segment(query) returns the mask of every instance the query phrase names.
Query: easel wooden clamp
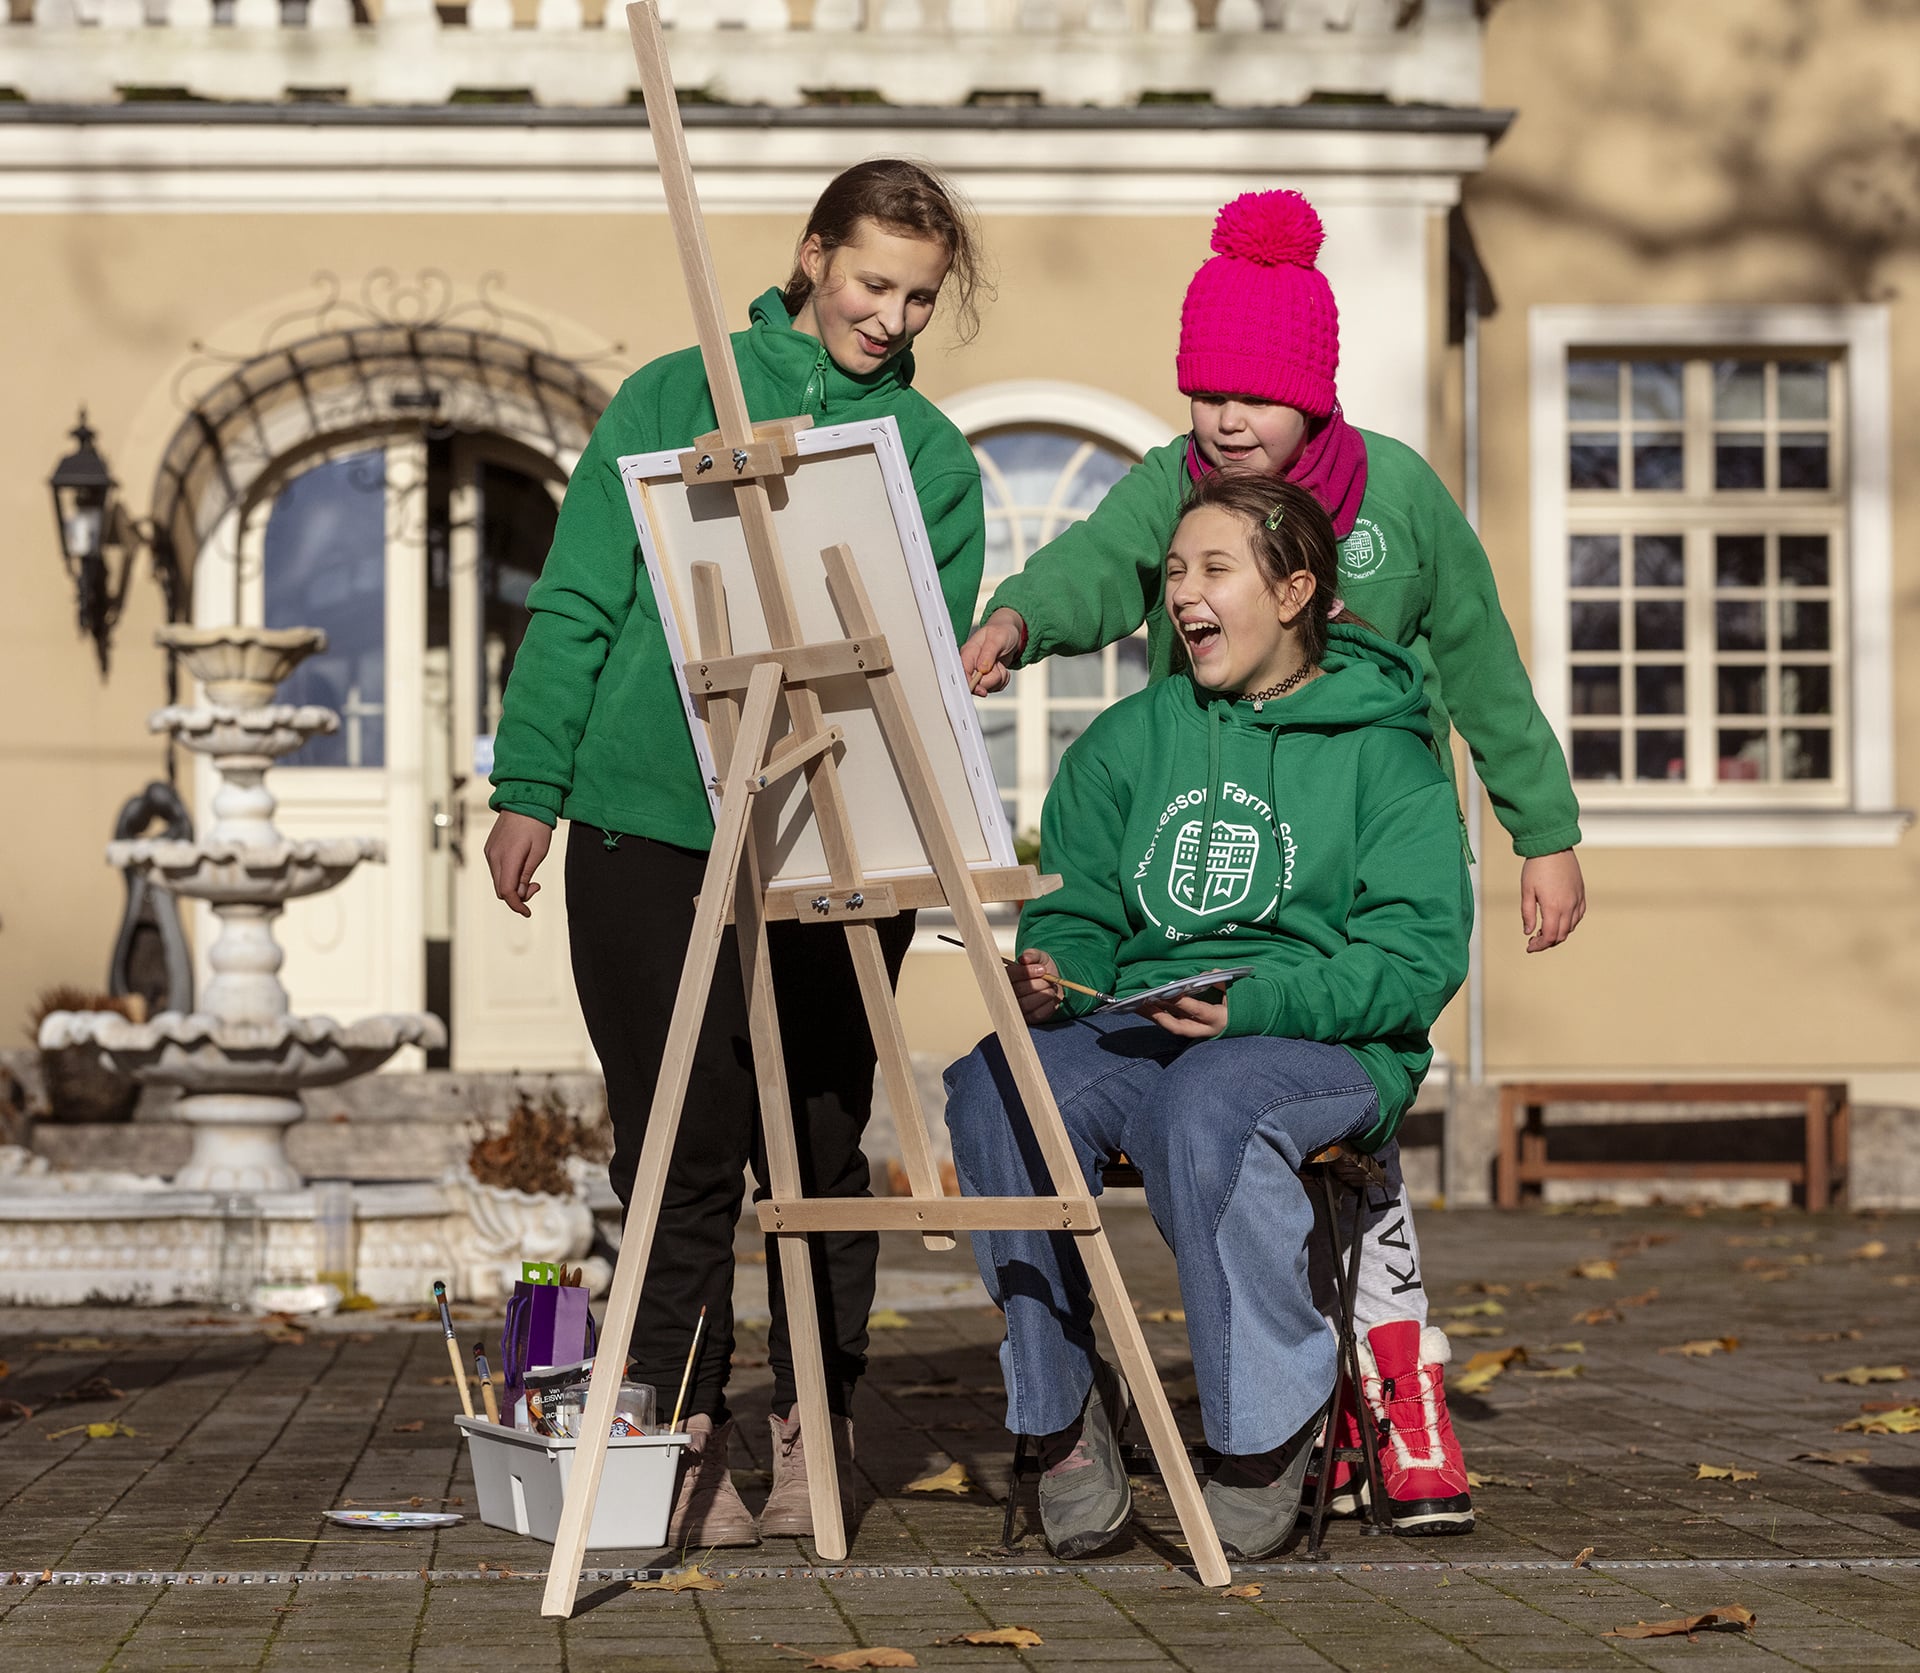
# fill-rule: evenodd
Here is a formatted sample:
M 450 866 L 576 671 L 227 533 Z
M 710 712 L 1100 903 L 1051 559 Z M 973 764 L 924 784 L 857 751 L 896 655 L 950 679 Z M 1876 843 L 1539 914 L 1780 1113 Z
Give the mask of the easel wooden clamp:
M 983 900 L 1031 900 L 1050 886 L 1031 866 L 970 868 L 851 552 L 842 544 L 822 554 L 842 639 L 802 644 L 766 481 L 796 467 L 790 442 L 806 419 L 753 425 L 732 358 L 655 5 L 645 0 L 626 7 L 654 143 L 719 428 L 680 457 L 681 476 L 730 484 L 772 650 L 736 657 L 719 568 L 696 564 L 693 591 L 700 654 L 688 663 L 689 688 L 701 692 L 720 785 L 714 837 L 635 1180 L 542 1605 L 545 1615 L 571 1614 L 617 1396 L 703 1016 L 728 918 L 734 921 L 745 985 L 771 1195 L 758 1209 L 761 1226 L 778 1239 L 801 1420 L 814 1456 L 809 1481 L 816 1550 L 831 1562 L 847 1553 L 807 1235 L 828 1230 L 917 1231 L 932 1248 L 952 1248 L 957 1230 L 1032 1229 L 1073 1234 L 1201 1578 L 1215 1586 L 1232 1578 L 1129 1297 L 995 947 Z M 948 905 L 1050 1174 L 1051 1192 L 1032 1198 L 946 1198 L 941 1191 L 904 1031 L 873 920 L 934 903 Z M 795 918 L 837 924 L 846 937 L 897 1125 L 911 1197 L 811 1199 L 803 1194 L 768 951 L 768 922 Z M 844 744 L 825 723 L 815 680 L 863 676 L 932 874 L 879 880 L 864 877 L 836 759 Z M 767 786 L 802 772 L 831 876 L 825 887 L 767 889 L 750 810 Z M 783 744 L 769 747 L 783 702 L 791 731 Z

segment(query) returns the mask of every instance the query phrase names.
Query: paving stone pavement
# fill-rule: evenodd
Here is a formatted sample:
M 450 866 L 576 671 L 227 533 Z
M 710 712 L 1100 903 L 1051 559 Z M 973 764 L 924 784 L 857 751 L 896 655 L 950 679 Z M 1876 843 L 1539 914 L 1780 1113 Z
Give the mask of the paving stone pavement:
M 905 1327 L 875 1330 L 872 1371 L 858 1398 L 858 1525 L 849 1562 L 830 1569 L 791 1539 L 707 1558 L 721 1591 L 635 1593 L 629 1580 L 679 1560 L 677 1554 L 596 1551 L 571 1622 L 539 1616 L 545 1546 L 478 1524 L 438 1327 L 397 1314 L 342 1316 L 294 1333 L 169 1310 L 0 1311 L 0 1397 L 34 1409 L 28 1420 L 0 1419 L 0 1671 L 215 1668 L 683 1670 L 789 1668 L 857 1646 L 894 1645 L 938 1666 L 1562 1670 L 1594 1666 L 1920 1668 L 1920 1437 L 1834 1432 L 1865 1407 L 1920 1401 L 1920 1378 L 1852 1386 L 1821 1377 L 1856 1365 L 1920 1367 L 1920 1216 L 1643 1210 L 1426 1213 L 1421 1222 L 1435 1317 L 1454 1327 L 1456 1357 L 1519 1345 L 1528 1351 L 1478 1396 L 1450 1397 L 1470 1467 L 1482 1476 L 1472 1537 L 1407 1542 L 1335 1524 L 1326 1561 L 1244 1565 L 1258 1598 L 1222 1597 L 1189 1576 L 1163 1490 L 1146 1480 L 1130 1541 L 1088 1564 L 1053 1563 L 1025 1505 L 1014 1548 L 997 1546 L 1010 1457 L 997 1396 L 998 1313 L 946 1280 L 969 1273 L 964 1254 L 929 1256 L 914 1239 L 886 1239 L 886 1293 L 903 1300 Z M 1114 1201 L 1106 1216 L 1143 1315 L 1178 1307 L 1172 1264 L 1143 1210 Z M 749 1504 L 765 1491 L 768 1380 L 760 1331 L 741 1331 L 735 1397 L 750 1455 L 735 1460 Z M 322 1522 L 320 1511 L 345 1504 L 453 1506 L 470 1520 L 441 1534 L 361 1533 Z M 1609 1628 L 1735 1603 L 1759 1616 L 1756 1631 L 1632 1641 L 1602 1637 Z M 1184 1332 L 1171 1318 L 1144 1327 L 1175 1397 L 1192 1389 Z M 939 1641 L 1007 1624 L 1039 1631 L 1041 1646 L 991 1650 Z M 978 1487 L 964 1496 L 906 1494 L 905 1484 L 958 1460 Z M 1799 1454 L 1864 1450 L 1867 1463 L 1834 1465 Z M 1700 1463 L 1734 1467 L 1752 1480 L 1696 1479 Z M 83 1425 L 111 1419 L 134 1433 L 89 1439 Z M 1724 1338 L 1737 1342 L 1704 1356 L 1674 1350 Z

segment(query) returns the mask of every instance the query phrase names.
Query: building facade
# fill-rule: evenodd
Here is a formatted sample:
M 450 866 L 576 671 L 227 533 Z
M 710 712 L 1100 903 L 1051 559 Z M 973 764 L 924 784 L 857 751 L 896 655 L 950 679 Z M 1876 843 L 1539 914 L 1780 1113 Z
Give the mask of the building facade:
M 786 275 L 804 211 L 837 169 L 871 154 L 918 155 L 949 171 L 978 206 L 999 286 L 976 341 L 929 333 L 918 382 L 974 440 L 988 489 L 990 586 L 1186 420 L 1172 374 L 1180 298 L 1221 203 L 1238 192 L 1294 185 L 1320 207 L 1343 325 L 1341 395 L 1350 418 L 1421 448 L 1479 518 L 1514 627 L 1582 791 L 1591 915 L 1567 948 L 1528 958 L 1517 934 L 1517 865 L 1490 816 L 1480 820 L 1484 938 L 1475 990 L 1442 1024 L 1455 1074 L 1846 1075 L 1865 1101 L 1920 1107 L 1920 892 L 1906 814 L 1920 766 L 1920 685 L 1900 670 L 1920 628 L 1918 516 L 1896 463 L 1911 429 L 1916 187 L 1892 124 L 1920 81 L 1916 23 L 1866 0 L 1688 7 L 1468 0 L 686 1 L 663 10 L 720 277 L 731 314 Z M 294 695 L 342 709 L 342 732 L 274 776 L 289 834 L 380 831 L 390 862 L 285 915 L 286 980 L 303 1008 L 343 1015 L 427 1005 L 448 1017 L 456 1069 L 583 1066 L 557 886 L 521 921 L 494 902 L 481 859 L 487 759 L 499 695 L 559 495 L 600 406 L 633 367 L 692 338 L 623 28 L 580 0 L 350 6 L 343 0 L 17 0 L 0 42 L 0 180 L 10 404 L 0 419 L 0 502 L 13 606 L 0 625 L 1 756 L 16 794 L 0 869 L 0 1023 L 57 980 L 98 984 L 122 905 L 99 855 L 121 803 L 169 766 L 144 724 L 167 690 L 153 554 L 172 558 L 180 617 L 325 625 L 332 641 Z M 75 597 L 47 517 L 47 479 L 82 404 L 141 534 L 106 673 L 70 627 Z M 981 709 L 1009 817 L 1029 831 L 1059 752 L 1144 666 L 1129 643 L 1034 669 Z M 958 957 L 924 934 L 902 984 L 917 1049 L 958 1053 L 983 1024 Z M 208 794 L 187 758 L 172 764 L 190 806 Z

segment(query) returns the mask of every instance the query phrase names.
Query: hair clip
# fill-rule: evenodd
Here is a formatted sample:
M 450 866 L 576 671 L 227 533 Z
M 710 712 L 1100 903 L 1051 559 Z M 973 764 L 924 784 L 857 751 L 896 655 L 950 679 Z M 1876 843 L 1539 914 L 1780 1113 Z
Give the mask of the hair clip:
M 1277 504 L 1265 519 L 1264 525 L 1267 530 L 1274 531 L 1280 526 L 1284 516 L 1284 506 Z

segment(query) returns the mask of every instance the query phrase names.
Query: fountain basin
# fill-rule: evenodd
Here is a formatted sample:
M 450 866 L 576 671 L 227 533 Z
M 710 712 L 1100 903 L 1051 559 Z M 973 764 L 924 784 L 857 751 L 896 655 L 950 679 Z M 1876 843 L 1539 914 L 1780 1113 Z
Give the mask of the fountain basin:
M 212 703 L 202 706 L 173 705 L 156 711 L 149 717 L 149 731 L 172 734 L 188 748 L 211 755 L 247 755 L 277 757 L 299 749 L 311 736 L 335 734 L 340 726 L 336 712 L 317 705 L 274 705 L 246 707 Z
M 326 647 L 326 632 L 313 628 L 271 629 L 247 626 L 207 627 L 171 624 L 156 630 L 156 643 L 175 651 L 204 687 L 210 703 L 242 709 L 261 707 L 301 661 Z
M 216 839 L 192 842 L 157 839 L 115 841 L 107 847 L 108 862 L 119 869 L 134 869 L 177 894 L 214 903 L 274 905 L 334 888 L 360 864 L 385 860 L 385 842 L 375 838 L 284 839 L 266 845 Z
M 291 1095 L 300 1088 L 329 1086 L 375 1070 L 404 1045 L 435 1051 L 446 1045 L 446 1027 L 438 1017 L 423 1013 L 377 1014 L 345 1025 L 327 1017 L 281 1015 L 244 1020 L 201 1013 L 164 1013 L 139 1024 L 113 1013 L 54 1012 L 43 1020 L 38 1043 L 43 1051 L 90 1044 L 118 1068 L 145 1082 L 179 1087 L 193 1093 Z

